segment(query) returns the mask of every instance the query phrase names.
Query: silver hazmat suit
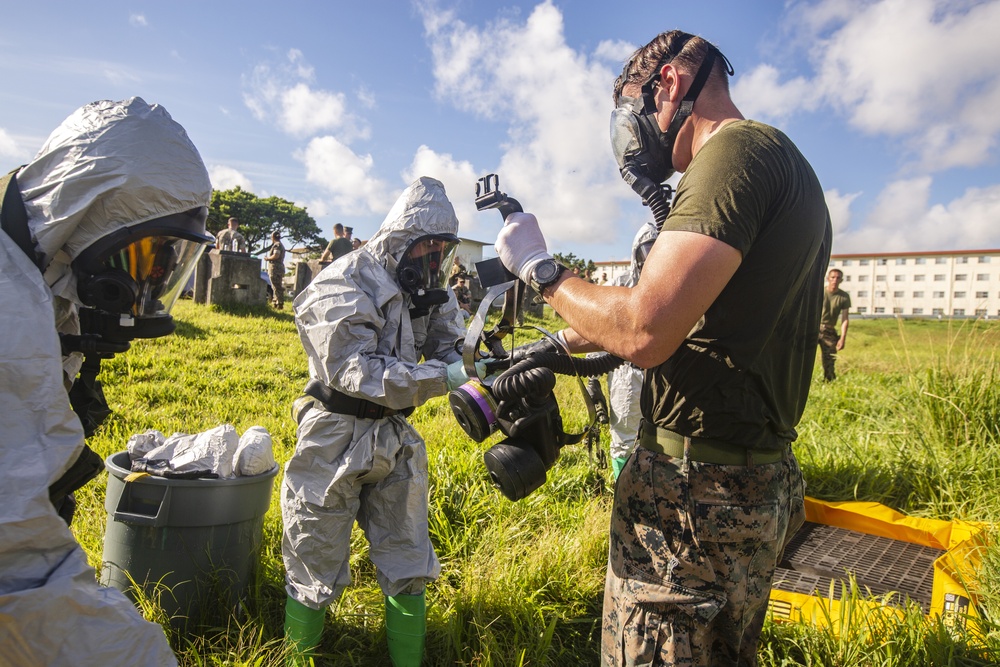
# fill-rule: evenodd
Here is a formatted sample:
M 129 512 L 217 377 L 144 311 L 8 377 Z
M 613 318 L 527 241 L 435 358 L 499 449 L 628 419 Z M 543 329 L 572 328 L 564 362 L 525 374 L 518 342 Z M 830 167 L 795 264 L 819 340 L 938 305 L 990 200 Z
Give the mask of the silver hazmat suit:
M 618 459 L 627 458 L 633 450 L 641 417 L 639 403 L 644 375 L 644 371 L 626 362 L 608 374 L 609 429 L 611 438 L 610 451 L 612 457 Z M 634 236 L 632 247 L 632 258 L 629 273 L 617 277 L 614 284 L 628 287 L 632 287 L 638 283 L 640 270 L 637 255 L 640 246 L 656 239 L 658 233 L 654 223 L 645 223 Z
M 423 439 L 401 413 L 377 420 L 333 413 L 315 405 L 299 417 L 296 449 L 285 469 L 281 501 L 284 530 L 282 547 L 289 596 L 316 610 L 334 602 L 350 582 L 349 551 L 351 528 L 356 519 L 370 543 L 370 557 L 377 568 L 377 580 L 385 595 L 418 594 L 441 570 L 429 539 L 427 519 L 428 503 L 427 458 Z M 463 320 L 455 297 L 449 288 L 447 303 L 431 308 L 428 316 L 410 319 L 408 295 L 397 285 L 396 266 L 409 242 L 427 234 L 457 234 L 459 222 L 440 182 L 427 177 L 418 179 L 400 197 L 368 244 L 328 265 L 294 301 L 296 324 L 308 357 L 310 377 L 341 393 L 397 410 L 419 405 L 447 392 L 447 365 L 461 358 L 454 344 L 464 336 Z
M 52 133 L 36 157 L 16 174 L 36 251 L 42 256 L 44 275 L 6 234 L 0 233 L 0 338 L 3 352 L 0 356 L 0 566 L 0 664 L 18 666 L 176 665 L 161 627 L 143 620 L 131 602 L 119 591 L 98 586 L 94 568 L 49 499 L 48 488 L 75 460 L 84 447 L 84 431 L 68 400 L 67 388 L 79 369 L 80 357 L 62 358 L 57 332 L 78 333 L 76 282 L 69 263 L 95 241 L 126 225 L 207 206 L 212 188 L 203 162 L 183 129 L 160 107 L 135 98 L 124 102 L 97 102 L 77 110 Z

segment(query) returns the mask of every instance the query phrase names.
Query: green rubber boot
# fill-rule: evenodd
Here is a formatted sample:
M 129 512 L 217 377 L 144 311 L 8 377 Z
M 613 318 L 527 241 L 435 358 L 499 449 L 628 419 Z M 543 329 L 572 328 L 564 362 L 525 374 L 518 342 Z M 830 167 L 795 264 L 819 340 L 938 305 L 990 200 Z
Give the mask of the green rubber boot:
M 290 667 L 309 666 L 310 658 L 319 644 L 322 634 L 325 616 L 325 609 L 313 609 L 301 603 L 289 596 L 286 602 L 286 613 L 284 629 L 285 641 L 295 648 L 288 662 Z
M 386 628 L 389 654 L 393 667 L 419 667 L 423 658 L 426 629 L 426 611 L 425 596 L 423 592 L 417 595 L 408 595 L 386 596 Z
M 628 456 L 624 457 L 616 457 L 612 459 L 612 466 L 615 480 L 617 480 L 620 474 L 628 460 Z

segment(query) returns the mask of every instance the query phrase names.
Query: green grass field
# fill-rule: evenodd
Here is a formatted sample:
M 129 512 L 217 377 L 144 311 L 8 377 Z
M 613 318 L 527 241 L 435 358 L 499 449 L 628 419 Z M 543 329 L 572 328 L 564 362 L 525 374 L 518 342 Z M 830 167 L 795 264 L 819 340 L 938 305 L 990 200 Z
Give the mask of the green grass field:
M 510 503 L 488 484 L 481 455 L 494 440 L 474 444 L 458 426 L 444 396 L 419 408 L 411 420 L 427 439 L 431 482 L 430 533 L 444 570 L 428 590 L 428 633 L 425 665 L 597 665 L 612 475 L 582 446 L 566 447 L 543 488 L 518 503 Z M 838 364 L 839 380 L 827 385 L 815 379 L 795 447 L 812 497 L 829 500 L 872 500 L 920 517 L 1000 522 L 1000 388 L 995 381 L 1000 325 L 990 322 L 855 320 Z M 286 462 L 296 444 L 290 405 L 308 379 L 306 361 L 288 308 L 281 314 L 267 308 L 225 311 L 182 301 L 176 305 L 177 333 L 163 339 L 136 342 L 131 351 L 104 363 L 101 379 L 114 413 L 89 443 L 103 457 L 122 450 L 129 436 L 150 429 L 195 433 L 229 422 L 241 433 L 256 424 L 271 431 L 279 464 Z M 980 620 L 961 633 L 912 613 L 889 623 L 858 612 L 844 634 L 797 625 L 767 623 L 761 644 L 761 665 L 1000 665 L 1000 547 L 989 547 L 979 570 Z M 280 553 L 279 474 L 265 524 L 258 580 L 245 611 L 225 626 L 194 634 L 168 633 L 182 665 L 283 665 L 284 576 Z M 363 537 L 356 528 L 352 541 L 352 586 L 328 615 L 319 665 L 387 665 L 381 597 Z M 98 570 L 106 521 L 104 474 L 77 494 L 80 506 L 73 529 Z M 581 431 L 586 424 L 585 408 L 571 379 L 561 379 L 557 392 L 568 432 Z M 554 319 L 528 320 L 554 331 L 561 325 Z M 154 607 L 145 606 L 147 618 L 162 620 Z

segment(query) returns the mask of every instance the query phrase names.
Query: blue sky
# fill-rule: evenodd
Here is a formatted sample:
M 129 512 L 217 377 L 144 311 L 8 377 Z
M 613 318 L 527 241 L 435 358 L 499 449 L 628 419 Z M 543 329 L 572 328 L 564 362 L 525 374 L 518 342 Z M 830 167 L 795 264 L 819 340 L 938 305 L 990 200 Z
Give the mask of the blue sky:
M 1000 125 L 1000 1 L 884 0 L 741 1 L 620 3 L 576 0 L 475 2 L 471 0 L 328 2 L 203 1 L 65 3 L 39 0 L 6 6 L 0 30 L 0 157 L 10 168 L 30 160 L 47 136 L 73 109 L 93 100 L 139 96 L 164 106 L 198 145 L 218 190 L 240 185 L 260 196 L 281 196 L 307 208 L 326 232 L 340 220 L 363 239 L 372 235 L 400 191 L 417 175 L 441 178 L 460 217 L 462 236 L 492 242 L 502 222 L 495 211 L 476 213 L 473 203 L 475 179 L 489 172 L 500 173 L 501 187 L 539 217 L 551 250 L 602 261 L 626 258 L 633 231 L 650 216 L 616 172 L 608 141 L 611 85 L 628 54 L 661 31 L 677 28 L 703 35 L 718 45 L 734 64 L 733 96 L 745 116 L 775 124 L 795 140 L 819 174 L 835 224 L 835 253 L 1000 248 L 1000 176 L 997 141 Z

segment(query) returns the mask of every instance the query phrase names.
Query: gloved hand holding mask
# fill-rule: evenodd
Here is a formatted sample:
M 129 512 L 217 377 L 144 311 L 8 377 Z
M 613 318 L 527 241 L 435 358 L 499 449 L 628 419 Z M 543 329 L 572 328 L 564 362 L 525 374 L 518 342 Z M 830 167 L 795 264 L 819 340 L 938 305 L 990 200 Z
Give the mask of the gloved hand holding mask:
M 447 387 L 449 391 L 453 391 L 470 380 L 465 369 L 463 360 L 459 360 L 448 365 L 447 370 Z M 478 379 L 482 379 L 486 374 L 486 364 L 482 361 L 476 361 L 475 366 L 477 371 Z
M 541 261 L 552 257 L 547 251 L 546 243 L 534 215 L 527 213 L 513 213 L 508 216 L 495 244 L 495 249 L 504 266 L 526 283 L 530 283 L 532 268 Z

